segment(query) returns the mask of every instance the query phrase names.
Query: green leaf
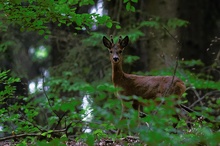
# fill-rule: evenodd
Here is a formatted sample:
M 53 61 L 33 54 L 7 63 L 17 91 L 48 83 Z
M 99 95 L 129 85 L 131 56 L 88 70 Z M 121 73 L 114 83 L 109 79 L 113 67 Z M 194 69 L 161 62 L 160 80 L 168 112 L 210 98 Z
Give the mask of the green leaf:
M 167 26 L 176 29 L 174 28 L 181 27 L 186 27 L 189 23 L 190 22 L 181 19 L 175 18 L 171 18 L 173 19 L 169 19 L 167 23 Z
M 47 135 L 47 132 L 44 132 L 40 135 L 45 136 Z
M 112 27 L 112 22 L 108 21 L 106 24 L 107 27 L 110 28 Z
M 60 14 L 69 14 L 70 10 L 69 6 L 67 4 L 63 4 L 58 6 L 58 11 L 59 9 Z
M 132 6 L 130 7 L 130 11 L 135 12 L 135 8 L 136 7 Z
M 38 34 L 43 35 L 44 34 L 44 30 L 40 30 L 39 29 Z
M 220 105 L 220 99 L 217 99 L 216 103 L 218 104 L 216 105 Z
M 94 135 L 90 134 L 88 134 L 87 137 L 86 142 L 89 146 L 93 146 L 94 145 L 94 141 L 95 141 Z
M 159 28 L 160 25 L 158 21 L 156 20 L 152 20 L 150 21 L 143 21 L 140 23 L 140 27 L 146 27 L 144 26 L 150 27 Z
M 193 60 L 187 60 L 179 62 L 181 63 L 181 64 L 189 67 L 198 66 L 204 66 L 204 64 L 201 60 L 197 60 L 191 59 Z
M 137 0 L 131 0 L 132 2 L 137 3 L 139 1 Z
M 116 25 L 116 29 L 121 29 L 121 26 L 120 25 Z
M 41 20 L 37 20 L 36 24 L 39 26 L 43 25 L 43 21 L 40 19 Z
M 59 4 L 62 4 L 67 2 L 67 0 L 59 0 Z
M 100 17 L 96 17 L 96 18 L 98 22 L 98 23 L 103 24 L 104 24 L 108 21 L 111 21 L 109 16 L 105 15 L 104 15 Z
M 73 107 L 72 103 L 68 102 L 64 103 L 62 103 L 61 108 L 62 112 L 63 111 L 71 110 L 74 106 Z
M 17 4 L 21 4 L 21 0 L 14 0 L 14 3 Z
M 59 19 L 59 22 L 65 24 L 66 24 L 66 20 L 64 19 Z
M 103 91 L 116 92 L 117 90 L 118 89 L 113 86 L 115 85 L 104 83 L 106 84 L 101 84 L 97 86 L 97 88 L 99 91 Z
M 51 132 L 52 134 L 53 130 L 49 130 L 47 131 L 42 133 L 41 135 L 44 136 L 51 137 Z
M 129 55 L 125 57 L 124 62 L 130 64 L 140 59 L 140 57 L 139 56 L 135 56 Z
M 131 5 L 129 1 L 126 5 L 126 10 L 129 11 L 130 11 L 131 7 Z
M 76 30 L 82 30 L 82 28 L 80 27 L 75 27 Z
M 47 40 L 49 37 L 50 36 L 46 35 L 43 37 Z
M 79 15 L 78 14 L 75 21 L 78 26 L 81 26 L 82 24 L 82 17 Z

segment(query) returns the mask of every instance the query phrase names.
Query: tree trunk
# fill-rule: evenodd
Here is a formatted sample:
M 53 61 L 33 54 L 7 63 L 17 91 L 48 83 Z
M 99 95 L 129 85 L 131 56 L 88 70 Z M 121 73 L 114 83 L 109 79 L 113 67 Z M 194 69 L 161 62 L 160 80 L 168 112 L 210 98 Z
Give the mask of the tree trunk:
M 184 49 L 181 52 L 182 55 L 186 57 L 186 59 L 200 59 L 204 62 L 209 65 L 212 63 L 216 53 L 218 52 L 219 48 L 215 48 L 216 43 L 211 42 L 213 41 L 216 36 L 218 37 L 220 28 L 219 22 L 220 18 L 220 1 L 216 1 L 210 2 L 209 0 L 199 1 L 180 0 L 180 4 L 181 6 L 179 10 L 179 17 L 186 20 L 190 22 L 190 25 L 186 28 L 182 28 L 181 31 L 181 41 L 183 45 Z M 212 44 L 211 46 L 209 45 Z
M 143 30 L 146 35 L 144 39 L 145 40 L 140 43 L 141 48 L 141 52 L 142 56 L 141 55 L 142 62 L 148 62 L 147 67 L 150 70 L 155 70 L 163 68 L 167 66 L 168 66 L 174 62 L 178 52 L 178 49 L 177 42 L 170 37 L 164 29 L 148 29 L 144 28 Z M 146 13 L 145 14 L 145 20 L 147 20 L 152 19 L 148 16 L 159 16 L 161 20 L 166 22 L 167 20 L 171 18 L 175 18 L 177 15 L 177 7 L 178 2 L 174 0 L 148 0 L 150 1 L 146 1 L 142 2 L 141 6 L 141 11 Z M 179 33 L 175 30 L 169 30 L 170 33 L 174 36 L 175 36 Z

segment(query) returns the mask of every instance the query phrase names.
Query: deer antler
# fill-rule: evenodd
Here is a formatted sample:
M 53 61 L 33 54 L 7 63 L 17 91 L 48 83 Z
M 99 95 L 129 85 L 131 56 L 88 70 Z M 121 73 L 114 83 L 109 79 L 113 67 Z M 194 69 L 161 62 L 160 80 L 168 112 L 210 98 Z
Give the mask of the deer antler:
M 111 34 L 110 37 L 112 44 L 114 44 L 113 36 Z
M 118 43 L 120 43 L 122 39 L 122 36 L 119 36 L 119 40 Z

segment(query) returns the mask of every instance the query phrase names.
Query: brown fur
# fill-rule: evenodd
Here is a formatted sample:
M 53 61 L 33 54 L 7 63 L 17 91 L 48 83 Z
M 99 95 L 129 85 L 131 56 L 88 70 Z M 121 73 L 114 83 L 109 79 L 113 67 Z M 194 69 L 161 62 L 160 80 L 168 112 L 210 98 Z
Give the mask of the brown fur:
M 157 97 L 168 96 L 173 94 L 178 96 L 181 97 L 181 95 L 185 92 L 186 88 L 184 84 L 181 80 L 176 77 L 170 76 L 142 76 L 124 73 L 122 69 L 122 64 L 120 63 L 116 64 L 112 62 L 112 71 L 113 71 L 112 75 L 112 79 L 115 86 L 118 87 L 122 88 L 122 91 L 119 93 L 126 96 L 130 96 L 134 95 L 142 97 L 144 99 L 154 99 Z M 144 103 L 138 103 L 141 105 L 146 106 Z

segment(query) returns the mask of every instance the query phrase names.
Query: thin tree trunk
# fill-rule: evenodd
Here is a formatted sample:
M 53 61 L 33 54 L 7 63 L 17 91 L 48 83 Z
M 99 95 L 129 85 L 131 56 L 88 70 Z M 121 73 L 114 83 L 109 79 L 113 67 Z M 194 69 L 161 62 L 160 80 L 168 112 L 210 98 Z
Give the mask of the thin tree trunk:
M 142 57 L 141 55 L 142 62 L 148 62 L 148 67 L 146 67 L 150 70 L 155 70 L 163 68 L 175 61 L 176 56 L 178 51 L 177 42 L 172 39 L 167 33 L 164 29 L 146 29 L 145 27 L 144 32 L 146 35 L 141 45 L 140 44 L 142 51 L 141 50 Z M 141 11 L 146 13 L 145 16 L 145 20 L 150 20 L 149 16 L 159 16 L 161 20 L 165 22 L 169 19 L 171 18 L 175 18 L 177 15 L 177 11 L 178 1 L 174 0 L 148 0 L 142 4 Z M 171 31 L 169 30 L 172 35 L 175 36 L 179 33 L 175 30 Z

